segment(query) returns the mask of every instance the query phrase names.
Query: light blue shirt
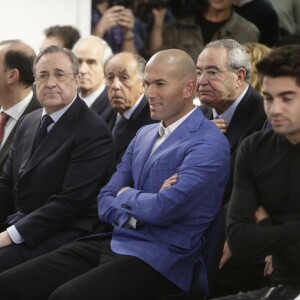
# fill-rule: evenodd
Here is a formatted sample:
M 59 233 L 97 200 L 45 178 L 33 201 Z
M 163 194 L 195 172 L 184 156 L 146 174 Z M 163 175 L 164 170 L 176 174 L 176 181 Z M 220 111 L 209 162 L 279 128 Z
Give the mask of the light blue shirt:
M 216 116 L 219 116 L 220 119 L 224 119 L 224 121 L 228 124 L 229 124 L 237 107 L 245 95 L 249 87 L 248 85 L 246 88 L 234 102 L 230 106 L 227 110 L 222 113 L 223 114 L 218 115 L 215 109 L 214 108 L 212 109 L 213 113 L 213 118 L 216 118 Z

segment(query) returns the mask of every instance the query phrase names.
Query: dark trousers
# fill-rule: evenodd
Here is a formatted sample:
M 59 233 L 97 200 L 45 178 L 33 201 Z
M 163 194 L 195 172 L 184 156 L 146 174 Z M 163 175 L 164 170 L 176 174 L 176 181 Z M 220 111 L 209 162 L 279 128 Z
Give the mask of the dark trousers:
M 147 264 L 138 258 L 126 255 L 120 255 L 112 252 L 110 248 L 110 238 L 92 241 L 81 241 L 70 243 L 52 252 L 27 262 L 0 274 L 0 300 L 10 299 L 27 300 L 37 299 L 41 300 L 45 299 L 58 300 L 77 300 L 87 299 L 91 300 L 130 299 L 150 299 L 167 294 L 180 292 L 178 288 Z
M 217 271 L 216 276 L 214 287 L 210 294 L 212 298 L 220 297 L 224 296 L 238 293 L 240 291 L 247 291 L 260 289 L 270 284 L 270 280 L 269 276 L 265 277 L 264 274 L 264 269 L 265 263 L 255 263 L 250 260 L 243 259 L 233 256 L 226 263 L 223 268 Z
M 257 290 L 246 292 L 241 292 L 235 295 L 231 295 L 219 298 L 214 298 L 214 300 L 256 300 L 254 299 L 261 300 L 294 300 L 299 294 L 300 296 L 300 288 L 296 288 L 284 286 L 282 285 L 277 285 L 279 286 L 270 287 L 266 287 L 259 290 Z
M 79 229 L 66 229 L 55 235 L 56 236 L 51 237 L 35 247 L 31 248 L 24 243 L 18 244 L 13 244 L 9 246 L 0 249 L 0 273 L 15 266 L 39 256 L 54 250 L 67 243 L 73 241 L 81 236 L 86 233 Z

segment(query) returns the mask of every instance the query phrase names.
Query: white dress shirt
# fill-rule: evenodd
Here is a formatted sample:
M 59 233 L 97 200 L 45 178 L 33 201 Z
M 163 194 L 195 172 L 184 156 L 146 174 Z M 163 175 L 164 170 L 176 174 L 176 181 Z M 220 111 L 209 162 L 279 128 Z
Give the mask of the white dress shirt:
M 5 112 L 6 114 L 10 116 L 5 126 L 4 135 L 0 145 L 0 150 L 4 144 L 15 126 L 29 104 L 33 96 L 33 92 L 31 90 L 30 93 L 22 100 L 13 106 L 6 110 L 4 110 L 1 106 L 0 112 Z

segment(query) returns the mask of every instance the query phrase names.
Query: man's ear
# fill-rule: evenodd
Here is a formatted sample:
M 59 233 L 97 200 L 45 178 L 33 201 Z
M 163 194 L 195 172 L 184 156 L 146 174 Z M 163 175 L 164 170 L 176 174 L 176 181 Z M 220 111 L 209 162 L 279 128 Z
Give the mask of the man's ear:
M 184 98 L 189 98 L 194 97 L 195 93 L 196 81 L 194 80 L 188 80 L 185 84 L 184 91 L 183 89 L 183 94 Z
M 8 71 L 7 74 L 7 80 L 8 84 L 11 84 L 19 80 L 19 70 L 17 69 L 12 69 Z
M 239 81 L 244 82 L 246 77 L 246 70 L 243 68 L 239 68 L 237 71 L 237 73 Z

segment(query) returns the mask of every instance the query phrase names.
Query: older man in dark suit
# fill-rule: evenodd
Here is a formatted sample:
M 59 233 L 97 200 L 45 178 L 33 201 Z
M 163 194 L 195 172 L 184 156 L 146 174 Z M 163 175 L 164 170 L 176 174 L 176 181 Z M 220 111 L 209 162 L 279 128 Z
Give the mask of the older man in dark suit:
M 4 165 L 8 156 L 9 149 L 12 143 L 19 119 L 26 114 L 40 107 L 39 103 L 32 91 L 32 86 L 34 82 L 34 79 L 32 71 L 33 63 L 36 55 L 33 49 L 28 45 L 19 40 L 7 40 L 0 42 L 0 74 L 1 78 L 0 91 L 0 110 L 2 123 L 0 138 L 0 174 L 2 173 Z
M 108 98 L 106 84 L 105 86 L 104 66 L 105 62 L 113 55 L 112 51 L 108 44 L 101 38 L 94 36 L 89 36 L 82 38 L 74 45 L 73 50 L 79 61 L 79 73 L 80 77 L 78 86 L 79 90 L 79 95 L 92 110 L 103 117 L 103 113 L 110 105 Z
M 109 99 L 111 106 L 102 115 L 108 122 L 109 126 L 112 131 L 113 138 L 116 146 L 117 162 L 120 162 L 125 151 L 130 142 L 134 137 L 137 132 L 142 126 L 157 122 L 151 118 L 149 104 L 144 94 L 145 90 L 144 85 L 144 73 L 146 62 L 140 55 L 127 52 L 123 52 L 115 55 L 106 62 L 105 67 L 105 75 Z
M 212 120 L 220 129 L 225 135 L 229 141 L 231 150 L 231 170 L 229 183 L 224 194 L 224 203 L 228 202 L 231 194 L 235 161 L 237 151 L 242 141 L 253 132 L 261 130 L 266 119 L 266 117 L 263 107 L 263 98 L 249 85 L 250 77 L 250 62 L 246 51 L 239 43 L 231 39 L 225 39 L 209 43 L 199 55 L 197 63 L 197 72 L 198 96 L 202 104 L 200 108 L 207 118 Z M 219 274 L 215 291 L 219 294 L 234 293 L 240 289 L 244 289 L 248 290 L 257 288 L 264 285 L 264 280 L 263 271 L 264 265 L 259 262 L 238 260 L 234 257 L 231 257 L 231 252 L 226 242 L 225 244 L 223 255 L 220 265 L 221 269 Z
M 77 96 L 78 80 L 78 61 L 75 55 L 69 50 L 55 46 L 51 46 L 41 51 L 35 61 L 34 68 L 37 96 L 43 109 L 37 110 L 24 117 L 18 126 L 13 144 L 0 181 L 0 218 L 3 222 L 0 237 L 0 272 L 34 257 L 53 250 L 63 244 L 95 230 L 99 223 L 97 215 L 97 208 L 96 197 L 101 186 L 105 184 L 110 174 L 109 170 L 114 164 L 114 149 L 111 135 L 104 121 L 87 107 L 85 103 Z

